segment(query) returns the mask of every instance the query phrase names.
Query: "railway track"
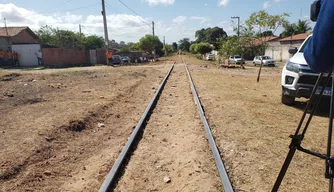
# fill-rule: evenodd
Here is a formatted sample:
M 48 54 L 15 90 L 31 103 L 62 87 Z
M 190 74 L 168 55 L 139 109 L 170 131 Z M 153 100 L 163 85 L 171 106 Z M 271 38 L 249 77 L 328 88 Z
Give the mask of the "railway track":
M 213 175 L 219 173 L 220 183 L 226 192 L 232 192 L 233 188 L 221 158 L 208 124 L 189 70 L 184 59 L 181 57 L 181 64 L 172 65 L 150 102 L 130 137 L 115 162 L 99 190 L 101 192 L 111 191 L 115 189 L 120 182 L 123 186 L 129 183 L 119 181 L 121 174 L 125 172 L 125 165 L 127 160 L 137 162 L 130 166 L 128 176 L 129 180 L 134 182 L 132 178 L 135 177 L 145 176 L 145 172 L 152 172 L 149 165 L 145 167 L 146 161 L 150 161 L 146 157 L 142 158 L 142 156 L 157 156 L 155 160 L 152 160 L 151 164 L 155 164 L 158 160 L 163 162 L 164 155 L 174 160 L 169 164 L 179 164 L 176 168 L 166 163 L 164 169 L 169 169 L 174 175 L 179 177 L 187 171 L 189 175 L 194 174 L 188 171 L 194 169 L 188 166 L 192 160 L 190 157 L 194 155 L 195 159 L 192 166 L 198 167 L 202 167 L 203 170 L 195 170 L 202 174 L 197 177 L 193 176 L 191 182 L 195 184 L 205 186 L 206 181 L 211 182 L 215 179 Z M 194 111 L 195 106 L 188 106 L 191 101 L 191 95 L 186 99 L 180 98 L 180 95 L 187 95 L 186 88 L 190 84 L 191 92 L 199 112 L 195 114 L 190 113 L 184 117 L 197 119 L 199 113 L 201 121 L 198 120 L 197 124 L 203 124 L 206 135 L 216 167 L 215 173 L 211 173 L 209 168 L 205 168 L 201 163 L 196 161 L 197 158 L 201 160 L 206 164 L 210 164 L 207 154 L 198 150 L 207 146 L 204 141 L 200 142 L 197 136 L 202 130 L 197 130 L 192 128 L 197 126 L 195 120 L 188 120 L 189 127 L 184 125 L 188 124 L 180 118 L 189 111 Z M 165 116 L 171 125 L 167 124 L 157 132 L 157 127 L 166 122 L 159 122 L 159 118 Z M 142 149 L 137 149 L 133 152 L 135 157 L 129 157 L 132 149 L 135 148 L 138 140 L 143 144 Z M 159 148 L 160 142 L 157 140 L 160 136 L 164 142 L 170 141 L 170 145 L 163 148 Z M 164 88 L 172 73 L 175 77 L 171 81 L 174 85 L 165 90 Z M 143 130 L 147 126 L 152 126 L 151 131 L 147 131 L 150 136 L 146 136 L 146 130 L 143 134 L 143 139 L 139 138 Z M 140 191 L 140 186 L 134 184 L 133 188 L 121 188 L 125 191 L 136 189 Z M 146 149 L 150 146 L 155 146 L 151 150 L 153 154 L 147 154 Z M 178 117 L 173 117 L 174 110 L 179 111 Z M 180 172 L 174 171 L 180 167 L 186 171 Z M 189 103 L 180 104 L 184 99 Z M 170 182 L 170 178 L 167 177 L 166 183 Z M 176 73 L 173 71 L 177 65 Z M 174 91 L 179 87 L 180 91 Z M 187 151 L 195 151 L 197 152 L 191 153 Z M 185 182 L 181 178 L 179 182 Z M 187 140 L 185 143 L 180 140 Z M 197 183 L 203 180 L 202 184 Z M 188 85 L 183 82 L 188 81 Z M 175 94 L 175 98 L 170 98 Z M 174 126 L 179 128 L 174 130 Z M 168 134 L 173 136 L 168 138 Z M 158 165 L 159 168 L 164 165 Z M 179 134 L 174 133 L 179 131 Z M 200 157 L 195 156 L 200 154 Z M 159 176 L 159 173 L 154 174 Z M 208 174 L 203 173 L 208 172 Z

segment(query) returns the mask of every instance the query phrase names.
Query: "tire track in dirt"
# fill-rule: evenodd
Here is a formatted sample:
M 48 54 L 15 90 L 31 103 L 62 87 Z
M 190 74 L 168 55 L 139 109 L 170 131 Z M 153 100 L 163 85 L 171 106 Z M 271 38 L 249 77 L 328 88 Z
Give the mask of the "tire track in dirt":
M 49 141 L 36 147 L 37 149 L 20 164 L 13 165 L 11 169 L 6 171 L 1 175 L 0 180 L 4 185 L 0 188 L 0 191 L 96 191 L 112 163 L 109 159 L 115 159 L 118 153 L 131 131 L 137 116 L 141 115 L 136 111 L 138 100 L 149 99 L 154 92 L 150 86 L 156 83 L 141 79 L 130 84 L 120 93 L 114 97 L 110 103 L 99 106 L 91 110 L 84 116 L 69 123 L 67 123 L 50 131 L 45 137 Z M 105 126 L 100 128 L 97 127 L 98 122 L 104 123 Z M 135 98 L 140 94 L 141 98 Z M 113 146 L 107 148 L 104 146 Z M 156 78 L 157 82 L 160 79 Z
M 158 102 L 156 107 L 147 123 L 143 136 L 136 149 L 130 159 L 123 176 L 120 179 L 116 187 L 115 191 L 223 191 L 211 152 L 205 136 L 205 133 L 198 114 L 189 85 L 184 65 L 175 65 L 174 70 L 168 80 Z M 164 181 L 167 177 L 171 179 L 169 182 Z

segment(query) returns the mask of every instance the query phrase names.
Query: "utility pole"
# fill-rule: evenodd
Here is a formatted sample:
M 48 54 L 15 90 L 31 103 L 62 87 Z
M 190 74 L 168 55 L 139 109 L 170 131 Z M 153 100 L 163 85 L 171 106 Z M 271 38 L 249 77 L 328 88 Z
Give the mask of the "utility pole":
M 107 24 L 106 15 L 105 6 L 105 2 L 106 1 L 102 0 L 102 12 L 104 25 L 104 29 L 105 41 L 106 51 L 108 51 L 109 47 L 108 33 Z
M 81 32 L 81 24 L 79 24 L 79 31 L 80 37 L 82 33 Z
M 152 21 L 152 26 L 153 36 L 155 36 L 155 30 L 154 25 L 154 21 Z
M 163 43 L 165 47 L 165 36 L 163 36 Z
M 239 32 L 240 28 L 240 17 L 239 16 L 230 17 L 233 19 L 238 19 L 238 32 L 237 33 L 239 38 L 240 34 L 240 30 Z
M 7 41 L 8 47 L 10 43 L 9 42 L 9 35 L 6 21 L 6 18 L 4 18 L 5 27 L 7 36 Z

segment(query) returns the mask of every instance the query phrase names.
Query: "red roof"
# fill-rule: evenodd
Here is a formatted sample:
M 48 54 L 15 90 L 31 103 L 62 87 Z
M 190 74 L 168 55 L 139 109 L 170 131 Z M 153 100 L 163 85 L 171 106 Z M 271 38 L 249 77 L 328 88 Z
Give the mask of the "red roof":
M 22 27 L 0 27 L 0 37 L 13 37 L 15 36 L 24 30 L 28 30 L 26 31 L 35 38 L 37 39 L 38 38 L 37 35 L 28 27 L 24 26 Z
M 310 34 L 308 33 L 301 33 L 303 34 L 299 34 L 287 37 L 280 40 L 280 42 L 291 41 L 302 41 L 306 39 Z
M 255 45 L 259 45 L 263 43 L 261 42 L 266 42 L 278 39 L 280 37 L 278 36 L 266 36 L 268 37 L 264 37 L 258 38 L 253 40 L 252 43 Z

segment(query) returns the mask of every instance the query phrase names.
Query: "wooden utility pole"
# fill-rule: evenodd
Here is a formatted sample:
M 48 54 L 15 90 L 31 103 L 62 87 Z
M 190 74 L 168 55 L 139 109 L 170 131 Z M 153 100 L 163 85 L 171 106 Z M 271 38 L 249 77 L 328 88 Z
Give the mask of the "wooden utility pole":
M 105 6 L 105 2 L 106 1 L 102 0 L 102 12 L 104 25 L 104 29 L 105 41 L 106 51 L 108 51 L 109 47 L 108 32 L 107 24 L 106 15 Z
M 152 21 L 152 28 L 153 36 L 155 36 L 155 30 L 154 26 L 154 24 L 155 26 L 154 21 Z
M 81 24 L 79 24 L 79 31 L 80 37 L 82 33 L 81 32 Z

